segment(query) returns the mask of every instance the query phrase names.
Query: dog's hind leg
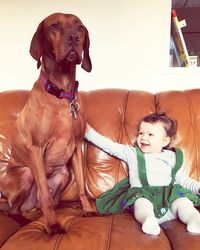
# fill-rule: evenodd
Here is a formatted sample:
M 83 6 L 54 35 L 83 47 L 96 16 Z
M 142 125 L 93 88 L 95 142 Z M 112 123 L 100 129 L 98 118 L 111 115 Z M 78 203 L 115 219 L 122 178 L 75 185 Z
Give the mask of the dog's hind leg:
M 33 183 L 33 176 L 31 170 L 27 167 L 18 167 L 10 165 L 8 165 L 6 172 L 5 172 L 3 177 L 1 177 L 0 190 L 2 195 L 2 199 L 0 199 L 0 210 L 9 210 L 9 213 L 18 213 L 20 212 L 20 208 L 24 200 L 28 195 L 30 191 L 32 183 Z M 6 201 L 7 199 L 7 203 L 6 205 Z

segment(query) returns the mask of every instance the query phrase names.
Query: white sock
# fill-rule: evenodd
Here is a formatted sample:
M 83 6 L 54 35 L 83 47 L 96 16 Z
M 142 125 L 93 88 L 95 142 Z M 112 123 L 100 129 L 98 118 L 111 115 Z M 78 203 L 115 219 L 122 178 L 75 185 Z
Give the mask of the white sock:
M 194 216 L 193 214 L 189 220 L 188 219 L 187 227 L 187 231 L 194 233 L 200 233 L 200 214 L 194 214 Z
M 142 225 L 142 231 L 147 234 L 156 235 L 158 235 L 160 232 L 160 226 L 159 226 L 157 218 L 153 217 L 150 217 L 146 218 L 146 219 Z
M 177 214 L 179 218 L 183 223 L 187 225 L 187 231 L 194 233 L 200 233 L 200 214 L 196 208 L 194 206 L 192 201 L 187 198 L 179 198 L 174 201 L 173 201 L 171 209 L 172 213 L 172 214 L 176 215 Z

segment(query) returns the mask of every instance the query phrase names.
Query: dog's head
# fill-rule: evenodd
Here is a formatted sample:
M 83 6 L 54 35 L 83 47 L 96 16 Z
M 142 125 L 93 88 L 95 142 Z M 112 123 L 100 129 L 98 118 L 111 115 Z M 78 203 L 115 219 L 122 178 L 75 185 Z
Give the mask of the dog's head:
M 70 64 L 68 63 L 77 64 L 81 64 L 81 67 L 88 72 L 91 72 L 92 66 L 89 54 L 89 47 L 90 43 L 89 36 L 87 28 L 83 25 L 81 21 L 77 16 L 70 14 L 55 13 L 49 16 L 42 21 L 39 25 L 32 39 L 30 48 L 30 52 L 32 56 L 37 62 L 38 69 L 41 64 L 41 59 L 46 56 L 54 60 L 59 64 Z

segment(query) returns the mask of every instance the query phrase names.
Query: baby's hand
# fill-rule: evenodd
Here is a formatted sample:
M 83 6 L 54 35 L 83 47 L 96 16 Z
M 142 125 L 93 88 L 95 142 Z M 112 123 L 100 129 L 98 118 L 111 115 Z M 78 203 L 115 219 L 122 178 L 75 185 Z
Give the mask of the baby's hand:
M 84 133 L 90 132 L 88 131 L 92 128 L 91 127 L 87 122 L 86 124 L 86 132 Z

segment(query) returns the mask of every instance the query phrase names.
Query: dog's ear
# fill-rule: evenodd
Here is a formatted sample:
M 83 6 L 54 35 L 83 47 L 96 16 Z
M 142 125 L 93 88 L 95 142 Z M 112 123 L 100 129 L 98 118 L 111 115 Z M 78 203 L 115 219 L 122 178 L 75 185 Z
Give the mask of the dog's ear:
M 89 50 L 90 42 L 88 30 L 85 27 L 85 40 L 83 46 L 83 60 L 81 66 L 85 71 L 90 72 L 92 69 L 92 65 L 89 53 Z
M 43 53 L 43 48 L 42 44 L 43 36 L 43 20 L 39 25 L 32 39 L 30 47 L 30 53 L 33 58 L 37 61 L 37 67 L 38 69 L 41 65 L 41 59 L 40 59 Z

